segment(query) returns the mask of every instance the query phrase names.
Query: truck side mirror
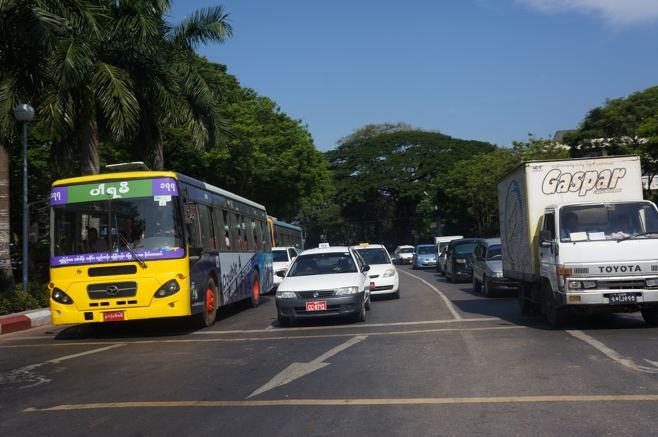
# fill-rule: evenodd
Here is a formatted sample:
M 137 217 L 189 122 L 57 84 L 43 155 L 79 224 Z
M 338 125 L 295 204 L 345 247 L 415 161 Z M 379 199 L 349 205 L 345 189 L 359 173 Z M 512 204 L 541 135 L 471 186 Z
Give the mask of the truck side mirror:
M 542 248 L 547 248 L 551 247 L 553 238 L 551 231 L 547 230 L 541 230 L 539 233 L 539 246 Z

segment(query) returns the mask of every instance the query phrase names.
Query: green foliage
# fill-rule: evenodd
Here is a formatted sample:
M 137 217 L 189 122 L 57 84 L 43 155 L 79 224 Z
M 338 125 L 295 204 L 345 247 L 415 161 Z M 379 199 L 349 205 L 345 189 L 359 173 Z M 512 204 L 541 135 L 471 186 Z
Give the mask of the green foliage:
M 28 287 L 28 293 L 23 292 L 21 284 L 17 286 L 14 290 L 7 292 L 0 292 L 0 315 L 15 313 L 35 309 L 49 307 L 49 291 L 45 285 L 31 282 Z
M 413 241 L 426 241 L 430 236 L 427 215 L 431 214 L 434 197 L 429 193 L 436 193 L 436 180 L 446 173 L 458 162 L 479 153 L 491 152 L 495 147 L 489 143 L 456 139 L 440 133 L 414 129 L 405 124 L 367 125 L 340 141 L 338 148 L 327 153 L 336 186 L 335 202 L 341 207 L 341 214 L 346 222 L 325 230 L 331 238 L 346 242 L 367 241 L 383 241 L 394 244 Z

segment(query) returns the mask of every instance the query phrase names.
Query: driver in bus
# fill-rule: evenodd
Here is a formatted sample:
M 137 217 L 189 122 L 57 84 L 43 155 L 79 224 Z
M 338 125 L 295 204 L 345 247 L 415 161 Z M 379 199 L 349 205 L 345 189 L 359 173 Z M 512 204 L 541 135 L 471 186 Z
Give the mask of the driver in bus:
M 90 227 L 87 231 L 87 240 L 90 252 L 106 252 L 109 250 L 106 241 L 103 239 L 99 239 L 98 232 L 96 228 Z

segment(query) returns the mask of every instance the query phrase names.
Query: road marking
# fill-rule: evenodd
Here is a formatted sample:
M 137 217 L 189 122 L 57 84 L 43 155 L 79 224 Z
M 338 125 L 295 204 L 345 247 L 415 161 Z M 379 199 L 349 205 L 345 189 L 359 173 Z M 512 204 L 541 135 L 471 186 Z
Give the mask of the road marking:
M 250 394 L 247 399 L 251 398 L 259 394 L 284 385 L 331 364 L 323 361 L 362 341 L 368 336 L 356 336 L 346 342 L 329 350 L 315 359 L 307 363 L 294 362 L 281 372 L 273 377 L 271 380 Z
M 98 353 L 127 345 L 124 343 L 118 343 L 112 345 L 80 353 L 68 355 L 43 362 L 29 365 L 6 372 L 0 372 L 0 386 L 6 384 L 15 384 L 28 383 L 30 384 L 20 388 L 28 388 L 47 383 L 49 383 L 51 380 L 36 372 L 37 369 L 47 364 L 58 364 L 64 361 L 88 355 Z
M 26 413 L 35 412 L 70 411 L 98 409 L 135 408 L 168 408 L 251 407 L 320 406 L 358 406 L 443 405 L 484 404 L 545 403 L 580 402 L 658 402 L 658 394 L 632 395 L 618 395 L 542 396 L 469 397 L 406 398 L 316 399 L 247 400 L 225 401 L 158 401 L 124 402 L 77 404 L 66 404 L 43 408 L 27 408 L 22 411 Z
M 251 342 L 290 340 L 301 340 L 331 338 L 350 337 L 364 335 L 363 331 L 347 333 L 290 336 L 244 337 L 246 338 L 203 338 L 193 339 L 189 338 L 177 340 L 168 339 L 166 340 L 141 340 L 121 343 L 122 345 L 127 344 L 152 344 L 175 343 L 209 343 L 213 342 L 224 343 Z M 471 332 L 486 331 L 528 329 L 528 326 L 523 326 L 511 325 L 509 326 L 504 326 L 473 328 L 453 327 L 455 328 L 441 328 L 417 330 L 380 332 L 372 332 L 364 333 L 369 336 L 406 335 L 433 333 Z M 0 349 L 26 348 L 37 347 L 53 347 L 91 345 L 107 345 L 107 342 L 88 342 L 84 343 L 60 343 L 40 344 L 14 345 L 0 346 Z
M 422 282 L 436 292 L 444 301 L 449 310 L 452 314 L 455 319 L 460 321 L 464 319 L 457 311 L 452 303 L 447 297 L 446 295 L 433 285 L 421 278 L 408 272 L 407 272 L 400 269 L 397 271 L 410 276 Z
M 629 369 L 640 372 L 653 374 L 658 373 L 658 368 L 653 368 L 636 364 L 632 359 L 622 356 L 608 346 L 579 330 L 567 330 L 566 332 L 576 338 L 585 342 L 616 362 Z
M 423 321 L 399 322 L 363 324 L 361 327 L 366 328 L 377 327 L 400 326 L 408 326 L 428 324 L 445 324 L 452 323 L 475 322 L 500 321 L 503 319 L 493 317 L 485 318 L 463 318 L 459 320 L 451 319 L 446 319 Z M 256 330 L 233 330 L 219 331 L 207 330 L 190 333 L 192 335 L 211 335 L 234 334 L 259 333 L 272 331 L 273 325 L 270 325 L 268 328 Z M 353 325 L 333 325 L 329 326 L 323 326 L 288 328 L 279 330 L 279 332 L 285 331 L 286 332 L 305 331 L 322 330 L 329 329 L 333 330 L 342 329 L 352 329 Z

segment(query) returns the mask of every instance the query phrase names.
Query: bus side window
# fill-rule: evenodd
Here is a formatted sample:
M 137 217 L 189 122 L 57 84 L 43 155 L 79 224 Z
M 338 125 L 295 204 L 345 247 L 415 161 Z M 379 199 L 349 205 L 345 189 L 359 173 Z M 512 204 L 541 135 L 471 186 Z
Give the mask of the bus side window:
M 264 250 L 267 252 L 271 251 L 272 242 L 271 241 L 271 228 L 269 222 L 262 222 L 261 220 L 261 229 L 263 237 L 264 245 Z
M 188 239 L 188 243 L 190 247 L 202 247 L 200 239 L 198 214 L 197 213 L 197 205 L 193 203 L 187 203 L 185 206 L 185 224 L 187 232 Z
M 261 240 L 259 233 L 260 227 L 257 219 L 254 218 L 250 218 L 250 223 L 251 231 L 253 238 L 253 242 L 254 250 L 259 252 L 261 248 L 260 244 Z
M 200 241 L 205 249 L 206 248 L 214 249 L 216 248 L 211 216 L 211 212 L 210 208 L 206 205 L 198 205 L 197 209 L 198 209 L 199 220 L 200 230 Z
M 241 224 L 242 238 L 241 242 L 242 250 L 245 251 L 249 248 L 249 239 L 248 235 L 250 230 L 247 226 L 246 221 L 247 220 L 245 216 L 241 216 Z
M 239 251 L 239 239 L 238 218 L 235 213 L 229 213 L 229 230 L 230 228 L 229 236 L 231 244 L 232 251 Z

